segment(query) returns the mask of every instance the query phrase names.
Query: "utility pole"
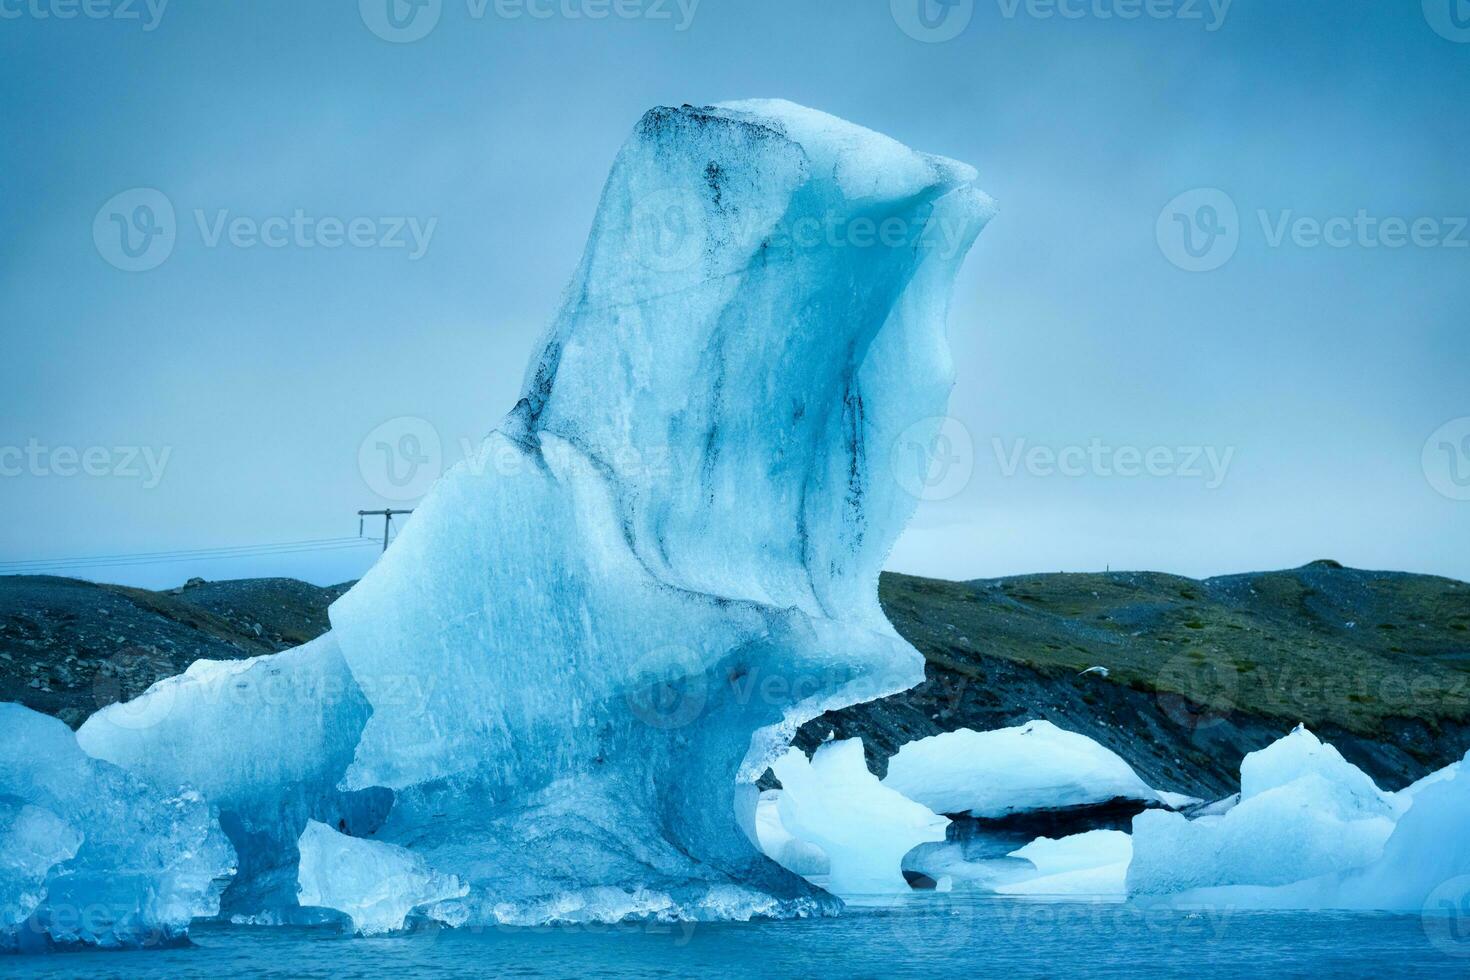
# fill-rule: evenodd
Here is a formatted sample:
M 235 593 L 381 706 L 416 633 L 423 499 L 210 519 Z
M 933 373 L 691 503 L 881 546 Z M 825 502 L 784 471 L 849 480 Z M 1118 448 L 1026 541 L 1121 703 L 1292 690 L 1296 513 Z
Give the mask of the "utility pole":
M 389 534 L 392 521 L 395 515 L 404 515 L 413 513 L 412 509 L 399 510 L 386 509 L 382 510 L 359 510 L 359 536 L 362 536 L 364 527 L 364 517 L 369 516 L 384 516 L 383 551 L 385 552 L 389 544 L 390 539 Z

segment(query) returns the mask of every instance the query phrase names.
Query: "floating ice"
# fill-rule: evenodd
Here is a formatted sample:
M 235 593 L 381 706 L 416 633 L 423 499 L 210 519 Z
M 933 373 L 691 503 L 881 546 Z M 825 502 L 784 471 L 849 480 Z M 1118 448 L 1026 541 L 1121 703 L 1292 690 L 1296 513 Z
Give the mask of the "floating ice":
M 810 760 L 795 747 L 773 762 L 772 769 L 783 785 L 776 804 L 781 828 L 808 848 L 801 851 L 789 845 L 767 853 L 793 870 L 812 857 L 812 849 L 827 860 L 826 877 L 815 876 L 825 888 L 846 899 L 904 893 L 911 890 L 901 871 L 904 855 L 922 843 L 943 841 L 949 821 L 881 784 L 867 768 L 860 738 L 826 743 L 817 748 Z M 794 855 L 799 862 L 788 863 Z
M 962 729 L 904 744 L 890 760 L 885 785 L 939 813 L 995 818 L 1017 813 L 1068 808 L 1117 800 L 1162 801 L 1161 795 L 1145 784 L 1122 758 L 1086 736 L 1064 730 L 1043 719 L 1018 727 L 985 732 Z
M 788 870 L 811 879 L 825 877 L 831 873 L 831 860 L 819 847 L 796 837 L 787 830 L 781 821 L 779 809 L 782 790 L 769 790 L 762 793 L 757 809 L 757 842 L 763 852 Z
M 210 808 L 196 792 L 171 795 L 159 792 L 139 778 L 84 754 L 66 724 L 15 704 L 0 704 L 0 731 L 5 735 L 5 753 L 0 775 L 0 948 L 38 948 L 50 942 L 112 947 L 152 945 L 182 937 L 192 918 L 217 913 L 220 893 L 232 870 L 234 855 Z
M 93 756 L 119 765 L 170 791 L 179 788 L 195 789 L 221 810 L 221 822 L 239 856 L 239 874 L 223 898 L 223 915 L 255 921 L 291 919 L 297 888 L 297 842 L 311 816 L 359 834 L 377 828 L 392 798 L 388 791 L 343 794 L 337 790 L 370 709 L 330 634 L 285 653 L 238 661 L 197 661 L 183 674 L 160 681 L 135 700 L 106 707 L 87 720 L 76 734 L 79 745 Z
M 394 845 L 344 835 L 317 821 L 309 821 L 299 841 L 299 897 L 302 906 L 334 909 L 348 916 L 356 933 L 370 935 L 403 929 L 409 914 L 416 908 L 463 897 L 469 890 L 454 877 L 431 870 L 420 856 Z
M 1174 898 L 1177 904 L 1263 909 L 1328 909 L 1420 912 L 1430 920 L 1436 916 L 1463 917 L 1470 902 L 1470 812 L 1470 757 L 1436 772 L 1396 795 L 1397 808 L 1406 808 L 1376 857 L 1362 865 L 1272 887 L 1240 885 L 1196 889 Z M 1270 840 L 1273 851 L 1281 846 L 1277 840 Z M 1431 921 L 1426 921 L 1426 929 L 1439 928 Z
M 994 210 L 966 165 L 909 150 L 889 138 L 787 102 L 651 110 L 618 155 L 564 305 L 527 373 L 523 397 L 472 457 L 445 474 L 371 573 L 331 608 L 331 636 L 294 654 L 202 669 L 129 710 L 173 702 L 158 724 L 128 732 L 122 708 L 86 726 L 85 745 L 163 782 L 197 786 L 218 802 L 241 851 L 242 875 L 228 905 L 258 922 L 296 905 L 297 837 L 311 818 L 397 845 L 470 887 L 462 908 L 476 921 L 519 922 L 647 916 L 700 918 L 813 913 L 836 905 L 756 849 L 756 781 L 802 722 L 824 711 L 903 690 L 923 679 L 923 658 L 887 623 L 876 598 L 884 558 L 923 491 L 953 376 L 944 335 L 949 289 L 972 239 Z M 214 693 L 273 680 L 295 691 L 335 677 L 331 690 L 280 704 L 249 694 L 223 708 Z
M 1367 864 L 1381 855 L 1401 806 L 1335 750 L 1301 727 L 1272 745 L 1245 757 L 1242 763 L 1242 790 L 1238 803 L 1220 815 L 1189 819 L 1177 813 L 1146 811 L 1133 819 L 1133 858 L 1128 874 L 1129 893 L 1149 895 L 1168 894 L 1221 885 L 1277 885 Z

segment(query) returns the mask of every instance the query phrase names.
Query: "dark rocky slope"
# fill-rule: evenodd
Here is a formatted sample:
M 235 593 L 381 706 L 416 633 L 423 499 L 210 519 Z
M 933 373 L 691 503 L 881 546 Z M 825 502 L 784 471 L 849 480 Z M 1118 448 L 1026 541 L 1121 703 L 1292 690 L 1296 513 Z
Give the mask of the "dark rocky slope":
M 1153 573 L 1056 574 L 956 583 L 885 574 L 880 595 L 892 622 L 927 658 L 926 681 L 912 691 L 824 716 L 803 727 L 797 742 L 808 748 L 829 735 L 863 737 L 874 770 L 883 774 L 890 753 L 908 740 L 962 727 L 988 730 L 1042 717 L 1096 739 L 1121 754 L 1154 786 L 1213 798 L 1235 791 L 1239 759 L 1304 721 L 1387 787 L 1396 788 L 1463 755 L 1470 746 L 1470 584 L 1435 577 L 1354 570 L 1321 561 L 1296 570 L 1195 580 Z M 99 706 L 129 697 L 199 658 L 253 657 L 303 643 L 327 628 L 326 608 L 347 586 L 320 588 L 289 579 L 200 582 L 161 593 L 50 577 L 0 577 L 0 700 L 16 700 L 77 725 Z

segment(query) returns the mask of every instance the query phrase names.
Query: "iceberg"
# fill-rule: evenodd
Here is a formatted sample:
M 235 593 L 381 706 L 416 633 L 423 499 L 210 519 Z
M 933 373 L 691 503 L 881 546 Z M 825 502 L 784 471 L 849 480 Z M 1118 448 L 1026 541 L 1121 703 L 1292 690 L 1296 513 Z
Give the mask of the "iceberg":
M 234 864 L 234 854 L 209 805 L 195 792 L 164 795 L 139 777 L 85 755 L 66 724 L 15 704 L 0 704 L 0 730 L 5 736 L 5 759 L 0 768 L 0 951 L 72 944 L 111 948 L 156 945 L 181 939 L 193 917 L 214 915 Z
M 890 760 L 885 785 L 941 814 L 963 814 L 982 819 L 996 819 L 1019 813 L 1063 809 L 1126 800 L 1175 804 L 1182 799 L 1174 794 L 1162 794 L 1148 786 L 1120 756 L 1086 736 L 1064 730 L 1045 720 L 1034 720 L 1022 726 L 985 732 L 962 729 L 906 743 Z
M 371 708 L 329 634 L 309 644 L 278 654 L 237 661 L 196 661 L 181 675 L 164 679 L 130 702 L 108 706 L 91 716 L 76 733 L 77 743 L 90 755 L 122 767 L 169 791 L 197 791 L 219 809 L 221 822 L 239 858 L 238 874 L 223 898 L 221 914 L 243 922 L 291 921 L 297 904 L 297 843 L 311 818 L 360 835 L 374 831 L 386 815 L 393 795 L 385 789 L 344 793 L 336 788 L 347 768 Z
M 801 750 L 792 747 L 771 766 L 783 787 L 776 798 L 780 827 L 805 849 L 784 842 L 779 835 L 768 834 L 771 855 L 788 868 L 811 867 L 813 853 L 826 858 L 825 875 L 806 872 L 828 890 L 847 900 L 906 893 L 911 889 L 902 872 L 903 857 L 920 844 L 944 841 L 949 821 L 883 785 L 867 768 L 861 739 L 849 739 L 821 744 L 809 760 Z
M 299 650 L 240 664 L 203 665 L 84 725 L 83 747 L 166 787 L 189 786 L 217 805 L 241 859 L 226 911 L 254 922 L 288 917 L 295 908 L 309 823 L 404 850 L 469 889 L 463 898 L 426 905 L 422 914 L 478 923 L 805 915 L 836 909 L 835 901 L 763 855 L 757 845 L 758 780 L 802 723 L 826 711 L 897 692 L 923 680 L 923 659 L 887 622 L 876 598 L 879 568 L 922 493 L 954 375 L 944 335 L 949 291 L 970 243 L 995 211 L 968 165 L 911 150 L 882 135 L 785 101 L 653 109 L 643 117 L 613 163 L 583 256 L 515 405 L 472 455 L 441 477 L 378 564 L 330 609 L 331 634 Z M 397 873 L 369 858 L 362 875 Z M 357 899 L 306 892 L 357 909 Z
M 404 929 L 410 912 L 419 907 L 463 897 L 469 890 L 454 877 L 431 870 L 419 855 L 390 844 L 348 836 L 314 820 L 309 822 L 299 841 L 299 895 L 301 906 L 333 909 L 347 916 L 357 934 L 372 935 Z M 439 919 L 453 917 L 441 911 Z
M 1242 790 L 1238 802 L 1220 815 L 1189 818 L 1177 813 L 1146 811 L 1133 818 L 1133 860 L 1128 872 L 1128 889 L 1133 895 L 1168 895 L 1227 885 L 1280 885 L 1369 864 L 1381 855 L 1402 809 L 1402 802 L 1379 789 L 1371 779 L 1302 726 L 1264 749 L 1247 755 L 1241 764 Z

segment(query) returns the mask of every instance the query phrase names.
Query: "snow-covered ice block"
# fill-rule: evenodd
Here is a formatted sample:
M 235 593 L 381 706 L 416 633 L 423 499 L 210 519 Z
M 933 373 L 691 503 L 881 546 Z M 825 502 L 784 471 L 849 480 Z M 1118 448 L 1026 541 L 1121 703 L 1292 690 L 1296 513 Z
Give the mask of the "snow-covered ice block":
M 1379 857 L 1400 810 L 1393 796 L 1383 792 L 1363 773 L 1301 726 L 1274 744 L 1247 756 L 1242 763 L 1242 791 L 1238 802 L 1221 815 L 1188 818 L 1176 813 L 1146 811 L 1133 819 L 1133 857 L 1127 885 L 1132 894 L 1159 895 L 1223 885 L 1277 885 L 1367 864 Z
M 386 813 L 392 795 L 386 791 L 344 794 L 335 788 L 350 763 L 369 710 L 368 701 L 347 668 L 331 633 L 306 645 L 278 654 L 236 661 L 196 661 L 181 675 L 161 680 L 132 701 L 106 707 L 89 718 L 77 732 L 77 741 L 88 754 L 129 770 L 168 790 L 186 787 L 197 791 L 220 810 L 221 822 L 239 856 L 239 872 L 223 900 L 222 914 L 257 921 L 287 919 L 296 903 L 296 844 L 311 816 L 360 833 L 374 828 Z M 379 696 L 421 697 L 411 683 L 379 691 Z
M 905 893 L 911 889 L 902 873 L 903 856 L 920 844 L 943 841 L 949 821 L 881 784 L 867 769 L 861 739 L 851 739 L 819 745 L 810 760 L 798 749 L 792 748 L 771 766 L 783 786 L 776 805 L 783 830 L 826 856 L 829 870 L 821 885 L 844 899 Z
M 0 948 L 34 948 L 49 942 L 114 947 L 150 945 L 183 937 L 192 918 L 216 914 L 220 895 L 233 870 L 234 854 L 209 806 L 196 792 L 163 793 L 137 776 L 85 755 L 67 725 L 17 704 L 0 704 L 0 729 L 5 751 L 0 767 L 0 902 L 5 908 L 0 925 Z
M 412 910 L 465 896 L 469 889 L 454 876 L 440 873 L 429 868 L 422 857 L 395 845 L 343 835 L 318 821 L 309 821 L 299 841 L 299 897 L 302 906 L 334 909 L 348 916 L 356 933 L 370 935 L 403 929 Z
M 1002 894 L 1037 897 L 1124 899 L 1127 893 L 1126 880 L 1128 867 L 1132 857 L 1132 843 L 1128 834 L 1120 831 L 1096 830 L 1057 839 L 1039 838 L 1008 855 L 1028 861 L 1035 867 L 1034 873 L 996 885 L 995 890 Z
M 1022 726 L 985 732 L 962 729 L 907 743 L 890 760 L 885 785 L 941 814 L 966 814 L 980 818 L 997 818 L 1018 813 L 1068 808 L 1117 800 L 1161 801 L 1160 794 L 1146 784 L 1121 757 L 1088 737 L 1061 729 L 1046 720 L 1034 720 Z

